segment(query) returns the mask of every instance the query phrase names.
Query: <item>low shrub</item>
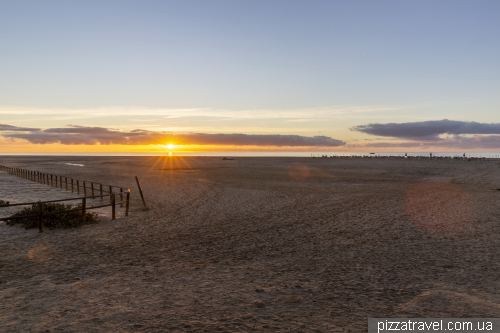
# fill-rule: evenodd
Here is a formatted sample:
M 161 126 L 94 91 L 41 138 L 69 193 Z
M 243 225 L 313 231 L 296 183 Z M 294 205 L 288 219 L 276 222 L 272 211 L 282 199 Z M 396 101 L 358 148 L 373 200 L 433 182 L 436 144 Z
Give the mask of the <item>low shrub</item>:
M 9 205 L 9 201 L 0 200 L 0 206 L 5 206 Z
M 50 228 L 62 228 L 77 227 L 88 224 L 95 224 L 100 222 L 100 219 L 97 213 L 93 213 L 87 212 L 84 220 L 80 211 L 66 211 L 75 208 L 81 208 L 81 203 L 75 207 L 68 205 L 57 203 L 43 203 L 43 213 L 60 212 L 60 213 L 48 216 L 44 216 L 43 221 L 44 226 Z M 28 217 L 30 218 L 13 219 L 6 222 L 9 225 L 13 225 L 19 223 L 26 229 L 38 227 L 38 217 Z M 12 215 L 12 217 L 17 216 L 34 215 L 39 213 L 39 209 L 38 204 L 35 204 L 30 207 L 23 208 L 22 210 Z

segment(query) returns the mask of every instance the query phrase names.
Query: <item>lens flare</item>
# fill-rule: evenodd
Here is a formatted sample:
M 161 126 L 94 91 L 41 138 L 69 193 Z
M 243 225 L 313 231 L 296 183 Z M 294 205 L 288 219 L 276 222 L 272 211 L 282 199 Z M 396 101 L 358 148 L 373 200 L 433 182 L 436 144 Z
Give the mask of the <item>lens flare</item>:
M 419 183 L 406 192 L 405 203 L 406 212 L 412 222 L 420 228 L 434 233 L 443 234 L 452 234 L 461 232 L 470 222 L 473 217 L 473 209 L 471 196 L 468 193 L 458 186 L 446 181 L 425 181 Z
M 308 167 L 304 164 L 297 162 L 292 162 L 287 168 L 288 173 L 291 178 L 295 180 L 303 180 L 309 177 L 310 173 L 310 171 Z
M 49 251 L 45 245 L 41 243 L 33 246 L 32 246 L 28 252 L 28 258 L 33 261 L 36 262 L 42 262 L 46 260 L 49 256 Z

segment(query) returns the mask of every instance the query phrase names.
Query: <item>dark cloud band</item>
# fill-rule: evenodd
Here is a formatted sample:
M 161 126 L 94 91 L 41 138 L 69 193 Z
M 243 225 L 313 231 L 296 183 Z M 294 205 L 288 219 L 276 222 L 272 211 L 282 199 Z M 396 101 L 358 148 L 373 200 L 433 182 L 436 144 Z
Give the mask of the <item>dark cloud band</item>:
M 21 128 L 9 125 L 0 125 L 0 131 L 4 131 L 3 137 L 14 139 L 22 139 L 34 144 L 52 144 L 57 143 L 67 145 L 93 145 L 98 144 L 107 145 L 111 144 L 126 145 L 146 145 L 171 143 L 175 144 L 196 145 L 229 145 L 252 146 L 291 146 L 295 147 L 306 146 L 321 146 L 332 147 L 346 145 L 344 141 L 334 139 L 330 137 L 322 136 L 307 137 L 296 135 L 266 135 L 230 134 L 214 134 L 198 133 L 176 134 L 165 132 L 159 132 L 143 130 L 121 131 L 99 127 L 91 127 L 73 126 L 62 128 L 39 129 Z
M 435 140 L 439 140 L 439 135 L 446 134 L 452 135 L 475 134 L 500 134 L 500 123 L 483 123 L 446 120 L 417 122 L 399 123 L 375 124 L 361 125 L 352 127 L 351 130 L 373 135 L 406 139 Z

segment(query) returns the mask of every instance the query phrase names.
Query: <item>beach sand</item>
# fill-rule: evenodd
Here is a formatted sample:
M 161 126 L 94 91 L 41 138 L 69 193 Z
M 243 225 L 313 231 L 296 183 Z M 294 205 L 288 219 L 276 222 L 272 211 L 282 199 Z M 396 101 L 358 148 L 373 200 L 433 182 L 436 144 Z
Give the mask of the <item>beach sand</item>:
M 122 186 L 132 190 L 130 216 L 112 220 L 106 215 L 100 224 L 80 228 L 39 231 L 0 224 L 0 332 L 362 332 L 367 330 L 367 318 L 382 317 L 500 317 L 500 274 L 499 270 L 500 216 L 500 191 L 492 190 L 500 186 L 499 161 L 393 160 L 286 158 L 237 158 L 229 162 L 213 157 L 74 157 L 1 156 L 0 164 Z M 143 209 L 134 177 L 139 177 L 150 210 Z M 18 194 L 0 199 L 16 202 L 21 199 Z

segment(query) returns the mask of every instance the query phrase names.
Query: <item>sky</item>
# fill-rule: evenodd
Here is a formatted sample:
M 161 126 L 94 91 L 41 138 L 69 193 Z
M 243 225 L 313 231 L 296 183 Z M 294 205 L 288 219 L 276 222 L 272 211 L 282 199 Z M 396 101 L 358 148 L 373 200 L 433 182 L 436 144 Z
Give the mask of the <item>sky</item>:
M 500 1 L 338 1 L 253 0 L 113 1 L 14 1 L 0 0 L 0 153 L 19 152 L 114 152 L 221 151 L 500 151 L 500 46 L 498 42 Z

